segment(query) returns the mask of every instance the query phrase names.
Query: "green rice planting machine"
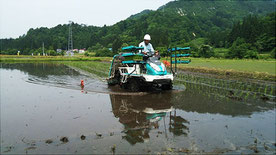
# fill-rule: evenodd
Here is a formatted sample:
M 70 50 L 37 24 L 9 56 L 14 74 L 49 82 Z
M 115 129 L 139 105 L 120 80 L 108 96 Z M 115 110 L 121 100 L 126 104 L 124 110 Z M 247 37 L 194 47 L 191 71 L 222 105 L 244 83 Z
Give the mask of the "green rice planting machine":
M 190 47 L 186 47 L 182 48 L 178 47 L 168 49 L 168 55 L 170 58 L 170 64 L 167 60 L 165 64 L 160 61 L 160 57 L 150 54 L 145 55 L 137 52 L 144 49 L 143 47 L 129 46 L 127 47 L 123 47 L 122 50 L 127 52 L 114 55 L 110 68 L 108 78 L 107 80 L 109 85 L 114 85 L 118 84 L 118 85 L 131 91 L 142 91 L 153 88 L 158 88 L 164 90 L 168 90 L 172 89 L 173 80 L 177 73 L 177 64 L 187 64 L 192 61 L 186 59 L 191 55 L 185 52 L 185 51 L 190 49 Z M 169 72 L 166 67 L 170 67 Z

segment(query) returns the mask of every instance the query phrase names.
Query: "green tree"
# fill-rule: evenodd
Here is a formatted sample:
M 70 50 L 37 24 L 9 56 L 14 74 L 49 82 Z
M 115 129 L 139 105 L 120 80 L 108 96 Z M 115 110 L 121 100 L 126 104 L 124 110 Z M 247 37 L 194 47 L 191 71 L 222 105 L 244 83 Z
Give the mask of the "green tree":
M 276 59 L 276 51 L 275 53 L 276 48 L 275 48 L 270 52 L 271 58 L 272 58 Z
M 238 38 L 233 44 L 230 48 L 226 56 L 228 58 L 237 58 L 241 59 L 245 57 L 247 53 L 248 47 L 249 49 L 249 44 L 245 43 L 245 40 L 241 38 Z
M 209 45 L 201 45 L 200 49 L 199 50 L 199 55 L 200 57 L 209 58 L 214 56 L 214 52 L 213 48 Z
M 119 50 L 122 45 L 123 44 L 120 38 L 119 37 L 117 38 L 113 41 L 112 47 L 112 51 L 115 52 L 119 51 L 118 50 L 118 48 Z
M 114 53 L 107 48 L 102 48 L 104 49 L 101 49 L 97 51 L 96 52 L 95 56 L 98 57 L 110 57 L 114 56 Z
M 57 56 L 57 52 L 51 49 L 49 50 L 46 51 L 46 52 L 48 56 Z

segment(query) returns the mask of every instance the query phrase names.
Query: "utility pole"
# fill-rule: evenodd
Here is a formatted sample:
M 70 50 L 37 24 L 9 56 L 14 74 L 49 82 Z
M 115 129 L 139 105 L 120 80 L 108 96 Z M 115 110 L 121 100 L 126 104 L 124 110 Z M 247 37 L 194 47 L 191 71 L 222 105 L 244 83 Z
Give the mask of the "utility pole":
M 44 41 L 42 44 L 43 53 L 43 57 L 45 55 L 44 50 Z
M 73 50 L 73 42 L 72 29 L 72 23 L 74 22 L 70 21 L 69 22 L 69 29 L 68 42 L 68 51 L 72 52 Z

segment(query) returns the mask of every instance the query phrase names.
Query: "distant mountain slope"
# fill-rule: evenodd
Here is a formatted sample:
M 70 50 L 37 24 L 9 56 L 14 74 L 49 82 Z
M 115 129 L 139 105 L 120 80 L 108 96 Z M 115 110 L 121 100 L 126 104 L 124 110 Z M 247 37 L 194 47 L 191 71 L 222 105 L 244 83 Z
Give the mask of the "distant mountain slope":
M 192 0 L 178 0 L 180 1 L 176 1 L 170 2 L 163 6 L 157 10 L 161 10 L 165 9 L 167 11 L 172 11 L 182 16 L 185 15 L 194 15 L 211 16 L 216 15 L 218 11 L 219 12 L 223 14 L 233 18 L 237 18 L 241 19 L 241 18 L 250 14 L 267 14 L 267 13 L 275 11 L 275 1 L 273 0 L 268 0 L 264 1 L 260 0 L 255 1 L 251 0 L 210 0 L 206 1 Z
M 120 22 L 114 25 L 114 27 L 122 25 L 127 25 L 127 31 L 123 31 L 122 33 L 126 33 L 129 35 L 135 36 L 137 39 L 142 37 L 144 33 L 149 33 L 153 35 L 153 38 L 158 38 L 153 41 L 153 43 L 163 47 L 167 41 L 172 42 L 185 42 L 192 40 L 196 37 L 206 37 L 210 32 L 214 31 L 218 31 L 227 30 L 231 29 L 234 23 L 241 20 L 245 17 L 249 15 L 253 15 L 262 16 L 275 11 L 275 1 L 246 1 L 242 0 L 236 1 L 231 0 L 225 1 L 212 0 L 208 1 L 188 0 L 181 0 L 177 1 L 172 1 L 161 7 L 156 11 L 145 14 L 134 19 L 128 19 L 125 21 Z M 166 34 L 168 37 L 167 39 Z
M 150 13 L 151 12 L 153 12 L 153 10 L 149 10 L 148 9 L 144 10 L 141 12 L 130 16 L 128 19 L 136 19 L 142 16 Z

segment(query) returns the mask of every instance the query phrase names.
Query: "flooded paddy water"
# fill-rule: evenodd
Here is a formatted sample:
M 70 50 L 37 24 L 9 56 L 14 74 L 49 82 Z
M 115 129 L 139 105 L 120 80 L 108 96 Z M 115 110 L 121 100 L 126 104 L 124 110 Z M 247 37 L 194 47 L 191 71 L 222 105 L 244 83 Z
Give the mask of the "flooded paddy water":
M 216 154 L 227 153 L 231 154 L 236 153 L 275 153 L 275 126 L 275 92 L 276 88 L 275 83 L 219 79 L 190 74 L 179 74 L 174 86 L 174 90 L 136 93 L 131 93 L 116 87 L 108 87 L 105 81 L 100 78 L 84 74 L 62 64 L 48 63 L 2 64 L 0 69 L 1 87 L 1 154 L 7 154 L 26 153 L 30 154 L 47 153 L 119 153 L 142 153 L 146 154 L 175 153 L 179 154 L 188 153 L 211 153 Z M 84 79 L 85 87 L 81 88 L 79 84 Z

